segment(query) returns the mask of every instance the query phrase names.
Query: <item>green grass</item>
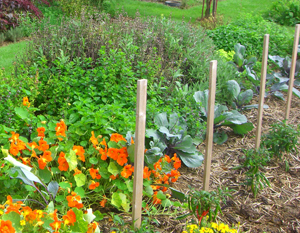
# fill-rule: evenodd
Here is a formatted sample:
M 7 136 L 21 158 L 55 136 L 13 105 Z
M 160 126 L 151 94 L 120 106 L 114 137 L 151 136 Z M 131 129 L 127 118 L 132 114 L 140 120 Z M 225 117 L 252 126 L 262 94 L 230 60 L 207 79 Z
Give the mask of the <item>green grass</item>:
M 13 43 L 6 46 L 4 46 L 0 47 L 0 68 L 4 68 L 7 75 L 11 74 L 13 67 L 13 63 L 15 59 L 16 55 L 18 55 L 25 51 L 26 46 L 27 48 L 28 41 L 20 41 L 22 42 Z

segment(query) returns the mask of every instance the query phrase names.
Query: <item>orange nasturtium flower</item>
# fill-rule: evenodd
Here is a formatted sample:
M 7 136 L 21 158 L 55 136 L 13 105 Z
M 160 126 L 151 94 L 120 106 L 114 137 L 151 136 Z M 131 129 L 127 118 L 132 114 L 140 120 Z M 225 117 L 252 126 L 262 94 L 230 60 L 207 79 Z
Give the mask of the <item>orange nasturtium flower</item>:
M 45 131 L 45 128 L 43 127 L 39 127 L 38 129 L 37 127 L 38 137 L 43 137 L 41 138 L 45 137 L 45 133 L 44 135 Z
M 39 168 L 43 170 L 47 164 L 47 163 L 52 161 L 51 152 L 49 151 L 45 151 L 42 156 L 38 159 Z
M 121 176 L 124 176 L 122 177 L 127 178 L 132 175 L 133 171 L 134 173 L 134 168 L 133 166 L 129 164 L 129 165 L 124 166 L 123 171 L 122 169 Z
M 49 149 L 49 144 L 48 146 L 47 142 L 42 139 L 40 139 L 38 143 L 39 143 L 39 145 L 38 149 L 41 151 L 45 151 Z
M 110 177 L 110 179 L 114 180 L 118 178 L 119 177 L 118 173 L 116 176 L 112 174 Z
M 67 127 L 63 120 L 62 120 L 58 123 L 57 123 L 55 128 L 56 132 L 56 136 L 61 136 L 66 137 L 66 134 L 65 133 L 67 129 Z M 59 137 L 58 138 L 61 142 L 62 138 Z
M 74 171 L 75 172 L 73 176 L 77 175 L 81 173 L 83 173 L 77 168 L 75 168 Z
M 101 177 L 101 175 L 99 173 L 99 169 L 96 169 L 93 168 L 89 169 L 90 174 L 93 179 L 100 179 Z
M 150 180 L 151 170 L 149 172 L 149 169 L 146 165 L 144 168 L 143 175 L 143 179 L 147 179 Z
M 12 227 L 12 222 L 9 220 L 3 221 L 5 220 L 1 220 L 0 227 L 0 232 L 3 233 L 15 233 L 15 230 L 13 226 Z
M 12 131 L 12 133 L 11 131 L 12 137 L 9 138 L 10 141 L 15 142 L 18 140 L 19 136 L 20 135 Z
M 28 97 L 23 97 L 23 105 L 29 107 L 30 107 L 30 103 L 29 102 Z
M 153 204 L 161 204 L 161 202 L 162 200 L 158 198 L 157 197 L 157 193 L 159 192 L 155 191 L 153 195 Z
M 92 222 L 94 223 L 90 223 L 88 226 L 88 230 L 87 233 L 94 233 L 95 232 L 98 225 L 97 222 Z
M 37 142 L 31 142 L 33 143 L 28 143 L 28 144 L 32 151 L 31 157 L 33 157 L 38 158 L 34 149 L 36 148 L 40 148 L 39 147 L 36 143 Z
M 122 140 L 123 141 L 127 142 L 125 138 L 121 135 L 116 133 L 113 133 L 111 136 L 110 141 L 113 141 L 118 142 Z
M 64 152 L 60 152 L 58 160 L 59 165 L 58 167 L 60 171 L 68 171 L 69 167 L 69 165 L 65 157 L 65 156 Z
M 103 198 L 101 202 L 100 200 L 100 206 L 104 208 L 106 203 L 107 203 L 107 200 L 105 195 L 103 195 Z
M 104 137 L 101 143 L 100 141 L 100 145 L 103 145 L 105 148 L 104 149 L 102 148 L 99 149 L 99 153 L 101 154 L 101 160 L 105 161 L 107 158 L 107 144 L 105 140 L 105 139 Z
M 13 156 L 17 156 L 19 152 L 19 150 L 17 146 L 12 142 L 10 146 L 10 151 L 9 149 L 10 154 L 15 155 Z
M 179 176 L 181 175 L 179 171 L 175 170 L 171 170 L 171 173 L 167 174 L 167 176 L 172 177 L 173 177 L 171 180 L 171 182 L 176 182 Z
M 128 158 L 127 160 L 128 154 L 122 153 L 120 154 L 119 155 L 117 159 L 117 163 L 121 166 L 125 166 L 123 165 L 128 162 Z
M 55 221 L 49 224 L 54 231 L 57 232 L 58 232 L 58 231 L 61 227 L 61 225 L 62 221 L 55 220 Z
M 18 139 L 17 138 L 17 142 L 16 146 L 17 146 L 19 151 L 26 149 L 26 144 L 22 141 Z
M 77 156 L 78 155 L 80 160 L 84 162 L 85 162 L 85 157 L 84 155 L 85 151 L 83 147 L 81 146 L 75 146 L 74 144 L 73 148 L 73 152 L 74 150 Z
M 94 180 L 91 180 L 89 187 L 89 189 L 93 190 L 97 188 L 99 186 L 99 182 L 95 182 Z
M 171 158 L 167 155 L 165 155 L 164 158 L 167 163 L 170 163 L 172 161 Z
M 83 204 L 81 202 L 81 197 L 74 192 L 72 190 L 71 195 L 67 196 L 66 198 L 68 202 L 68 206 L 71 207 L 75 207 L 79 209 L 83 207 Z
M 156 170 L 160 169 L 158 170 L 162 170 L 161 165 L 161 163 L 162 159 L 160 158 L 154 165 L 154 169 Z
M 73 226 L 76 221 L 76 215 L 72 209 L 70 210 L 69 210 L 65 216 L 63 216 L 65 226 L 66 225 L 71 225 Z
M 91 132 L 92 135 L 90 139 L 90 140 L 94 146 L 98 145 L 99 144 L 97 139 L 94 134 L 94 131 Z
M 174 157 L 173 155 L 172 159 L 174 162 L 173 166 L 174 166 L 175 169 L 177 169 L 181 167 L 181 160 L 178 158 L 176 153 L 174 153 Z

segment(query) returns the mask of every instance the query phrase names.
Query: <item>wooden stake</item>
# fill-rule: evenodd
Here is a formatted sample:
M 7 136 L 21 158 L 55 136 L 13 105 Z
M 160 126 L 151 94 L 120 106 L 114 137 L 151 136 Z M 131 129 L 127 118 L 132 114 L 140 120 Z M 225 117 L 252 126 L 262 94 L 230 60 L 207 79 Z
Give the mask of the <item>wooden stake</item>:
M 141 79 L 143 80 L 138 80 L 137 85 L 137 98 L 136 121 L 135 141 L 134 164 L 134 184 L 133 189 L 132 218 L 135 228 L 139 228 L 141 224 L 142 199 L 143 189 L 143 181 L 144 159 L 144 154 L 145 134 L 146 110 L 147 88 L 147 79 Z
M 296 66 L 297 52 L 299 41 L 300 28 L 300 24 L 297 24 L 296 27 L 295 31 L 294 44 L 293 48 L 291 66 L 289 80 L 289 84 L 287 100 L 286 111 L 285 115 L 285 119 L 288 120 L 290 111 L 291 101 L 293 89 L 294 81 L 295 70 Z M 287 124 L 287 121 L 286 122 Z
M 257 124 L 256 137 L 256 141 L 255 148 L 258 149 L 259 149 L 260 145 L 261 133 L 262 123 L 262 119 L 264 100 L 265 92 L 266 78 L 267 68 L 268 54 L 269 38 L 269 34 L 264 34 L 263 51 L 262 65 L 261 74 L 260 89 L 259 100 L 258 117 Z
M 217 62 L 218 61 L 214 60 L 210 62 L 209 92 L 208 107 L 207 125 L 206 144 L 206 151 L 204 163 L 204 178 L 203 183 L 204 189 L 205 191 L 209 191 L 210 170 L 211 170 L 211 160 L 213 145 L 213 137 L 214 115 L 214 110 L 215 100 L 216 86 L 217 66 Z

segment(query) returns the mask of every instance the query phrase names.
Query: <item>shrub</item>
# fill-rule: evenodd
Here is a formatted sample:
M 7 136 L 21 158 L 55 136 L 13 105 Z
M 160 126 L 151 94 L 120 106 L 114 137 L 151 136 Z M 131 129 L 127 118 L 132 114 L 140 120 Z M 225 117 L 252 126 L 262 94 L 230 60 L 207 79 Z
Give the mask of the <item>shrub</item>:
M 279 24 L 289 26 L 293 26 L 300 23 L 300 2 L 297 0 L 279 0 L 275 2 L 274 2 L 271 9 L 267 12 L 266 12 L 264 17 L 268 20 L 272 21 Z
M 262 58 L 263 43 L 263 39 L 265 34 L 270 34 L 269 47 L 269 54 L 278 54 L 282 56 L 285 56 L 291 53 L 293 44 L 293 38 L 289 34 L 287 30 L 274 23 L 266 21 L 261 17 L 248 15 L 240 19 L 232 22 L 226 25 L 221 26 L 213 30 L 208 31 L 208 35 L 212 38 L 215 44 L 218 49 L 223 49 L 227 52 L 229 52 L 233 49 L 235 44 L 240 43 L 246 47 L 246 56 L 251 56 L 249 55 L 255 56 L 260 59 Z
M 35 16 L 39 18 L 43 17 L 41 12 L 36 6 L 32 0 L 3 0 L 1 1 L 0 2 L 0 32 L 5 31 L 11 28 L 12 27 L 16 27 L 19 23 L 19 19 L 18 21 L 20 14 L 22 14 L 28 12 L 32 14 L 31 16 Z M 41 0 L 39 1 L 43 3 L 49 5 L 49 2 L 45 0 Z
M 64 20 L 58 27 L 49 27 L 37 32 L 33 42 L 27 53 L 18 66 L 16 75 L 21 73 L 30 76 L 35 76 L 38 69 L 38 94 L 29 96 L 42 113 L 62 118 L 69 118 L 72 114 L 76 114 L 77 110 L 66 105 L 85 100 L 92 101 L 91 105 L 95 111 L 105 105 L 111 105 L 122 106 L 122 110 L 127 111 L 129 116 L 135 111 L 136 81 L 143 78 L 148 79 L 148 114 L 153 115 L 160 109 L 165 112 L 170 113 L 175 111 L 186 117 L 190 113 L 195 114 L 188 127 L 192 130 L 195 126 L 193 121 L 199 118 L 194 110 L 196 105 L 192 98 L 192 88 L 203 89 L 208 87 L 209 60 L 219 59 L 218 77 L 218 88 L 226 87 L 226 81 L 235 77 L 235 70 L 224 61 L 214 54 L 214 48 L 212 42 L 205 34 L 201 28 L 192 27 L 183 22 L 179 24 L 167 19 L 150 18 L 144 21 L 139 17 L 128 21 L 122 14 L 112 23 L 109 17 L 105 14 L 83 15 L 80 21 L 73 19 Z M 185 98 L 177 93 L 176 86 L 178 82 L 191 87 L 185 94 Z M 218 90 L 218 96 L 222 96 L 222 92 Z M 151 125 L 151 119 L 147 122 Z M 224 102 L 227 99 L 222 97 Z

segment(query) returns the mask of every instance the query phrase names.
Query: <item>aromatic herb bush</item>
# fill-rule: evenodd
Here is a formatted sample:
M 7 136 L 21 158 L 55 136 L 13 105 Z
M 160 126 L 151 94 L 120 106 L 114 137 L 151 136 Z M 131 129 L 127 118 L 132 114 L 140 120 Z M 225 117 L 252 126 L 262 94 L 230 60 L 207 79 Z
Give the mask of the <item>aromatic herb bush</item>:
M 263 45 L 263 39 L 265 34 L 270 34 L 269 49 L 269 54 L 274 55 L 274 54 L 284 56 L 288 55 L 292 51 L 293 41 L 292 35 L 290 35 L 286 29 L 281 27 L 275 23 L 269 22 L 258 16 L 247 15 L 242 18 L 225 25 L 218 27 L 214 30 L 208 31 L 208 34 L 213 40 L 218 49 L 223 49 L 228 52 L 229 52 L 234 48 L 235 44 L 240 43 L 246 47 L 246 55 L 249 56 L 251 55 L 261 59 L 262 55 Z
M 273 3 L 272 8 L 267 12 L 266 12 L 264 17 L 268 20 L 272 21 L 279 24 L 289 26 L 293 26 L 300 23 L 300 2 L 297 0 L 277 0 L 277 1 Z
M 192 98 L 193 88 L 198 90 L 208 87 L 209 60 L 219 59 L 214 53 L 212 42 L 201 29 L 194 28 L 183 22 L 179 24 L 165 18 L 159 19 L 153 18 L 143 21 L 140 17 L 130 20 L 121 15 L 112 23 L 108 15 L 102 14 L 95 14 L 91 15 L 82 15 L 80 21 L 75 19 L 68 19 L 58 26 L 45 28 L 37 32 L 36 36 L 27 54 L 16 68 L 16 77 L 20 74 L 31 76 L 38 76 L 38 93 L 30 93 L 29 99 L 35 102 L 35 106 L 39 109 L 38 113 L 43 113 L 59 118 L 69 119 L 75 115 L 82 120 L 83 111 L 73 107 L 75 102 L 89 101 L 91 112 L 97 111 L 105 105 L 120 106 L 125 114 L 131 116 L 135 109 L 136 81 L 143 78 L 148 79 L 148 112 L 151 117 L 160 109 L 168 113 L 176 111 L 185 117 L 192 116 L 189 120 L 189 128 L 195 131 L 193 135 L 197 134 L 194 123 L 199 121 L 194 102 Z M 220 58 L 218 67 L 218 90 L 217 95 L 226 101 L 221 91 L 226 85 L 226 81 L 235 76 L 235 70 Z M 183 96 L 178 94 L 176 83 L 181 83 L 191 87 Z M 117 128 L 118 132 L 125 132 L 128 128 Z M 148 120 L 148 126 L 152 125 L 150 116 Z

